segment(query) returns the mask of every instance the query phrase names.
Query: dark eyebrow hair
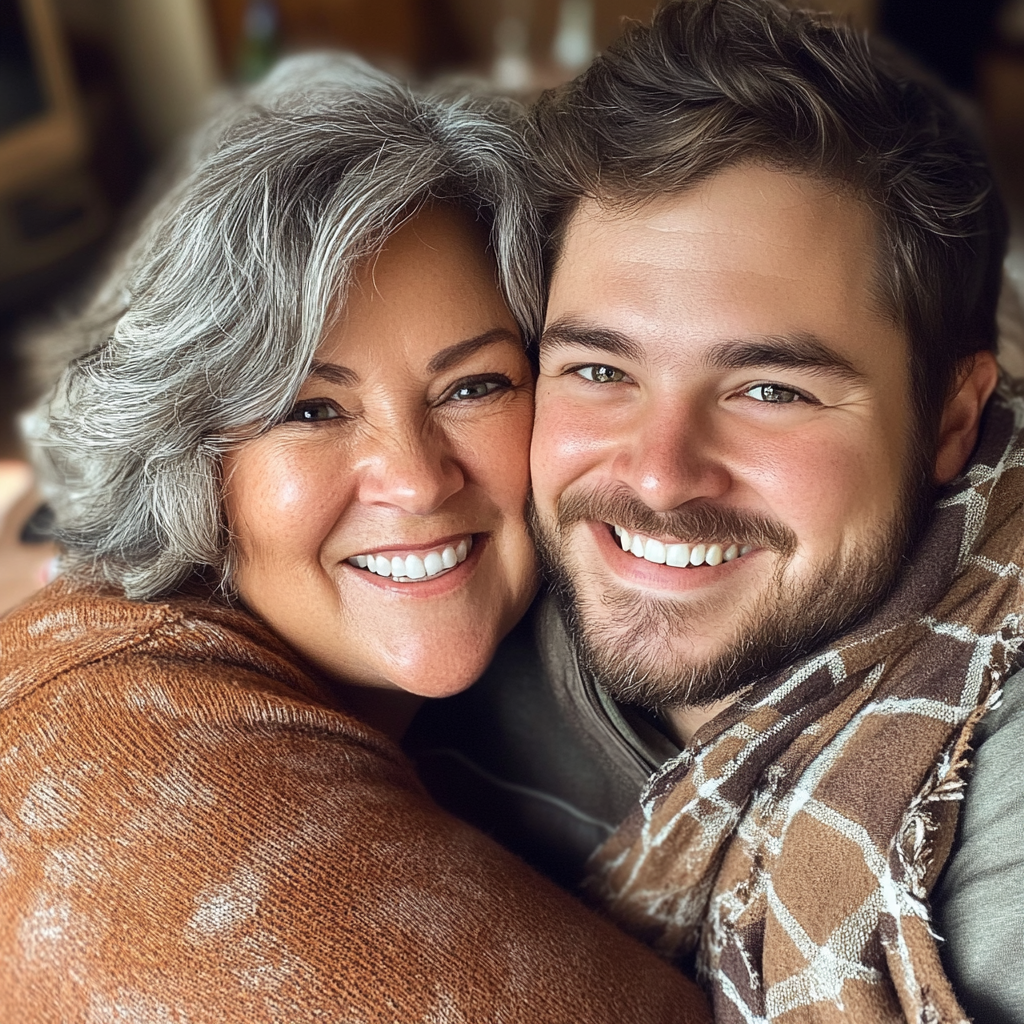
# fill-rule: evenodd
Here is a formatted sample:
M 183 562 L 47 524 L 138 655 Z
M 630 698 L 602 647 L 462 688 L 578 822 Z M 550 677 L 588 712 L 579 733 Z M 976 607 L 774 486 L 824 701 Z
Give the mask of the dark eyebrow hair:
M 823 375 L 856 382 L 865 380 L 865 374 L 816 336 L 808 333 L 789 335 L 771 335 L 748 339 L 729 340 L 714 345 L 704 357 L 704 365 L 715 368 L 738 369 L 762 366 L 815 371 Z
M 643 353 L 641 347 L 621 332 L 588 326 L 575 319 L 565 318 L 556 321 L 545 328 L 540 341 L 540 350 L 546 350 L 559 347 L 578 346 L 625 358 L 637 362 L 643 362 Z
M 309 377 L 318 377 L 340 386 L 351 386 L 358 382 L 358 374 L 346 367 L 332 363 L 314 359 L 311 365 Z
M 478 350 L 491 344 L 511 342 L 521 347 L 521 338 L 514 332 L 506 328 L 497 327 L 477 336 L 442 349 L 431 358 L 427 366 L 428 373 L 439 373 L 457 365 Z
M 772 367 L 815 371 L 822 375 L 857 382 L 864 380 L 865 375 L 815 335 L 808 333 L 797 333 L 790 335 L 767 335 L 749 339 L 728 340 L 713 345 L 703 359 L 705 366 L 726 369 L 739 369 L 751 367 Z M 566 346 L 588 348 L 639 363 L 645 361 L 642 346 L 621 332 L 591 326 L 572 318 L 559 319 L 546 328 L 540 342 L 541 350 Z

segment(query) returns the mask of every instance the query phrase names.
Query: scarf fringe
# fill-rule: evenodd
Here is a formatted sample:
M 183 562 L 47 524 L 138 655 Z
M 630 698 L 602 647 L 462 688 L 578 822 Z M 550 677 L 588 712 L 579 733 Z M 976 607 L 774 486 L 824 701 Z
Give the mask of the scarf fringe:
M 935 852 L 932 837 L 939 827 L 935 812 L 941 804 L 963 800 L 967 781 L 963 774 L 970 765 L 971 739 L 978 722 L 1001 701 L 1003 671 L 990 667 L 990 691 L 986 698 L 971 712 L 961 732 L 943 754 L 922 788 L 908 807 L 894 844 L 894 851 L 902 873 L 909 901 L 922 919 L 928 922 L 930 917 L 926 901 L 928 894 L 926 879 L 932 867 Z M 941 938 L 929 925 L 929 933 L 941 942 Z

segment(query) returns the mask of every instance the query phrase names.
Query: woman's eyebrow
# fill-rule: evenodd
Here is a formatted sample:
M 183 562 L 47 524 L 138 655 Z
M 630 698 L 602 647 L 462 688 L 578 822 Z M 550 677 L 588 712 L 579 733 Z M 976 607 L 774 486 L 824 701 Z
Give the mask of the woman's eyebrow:
M 318 377 L 336 385 L 347 387 L 357 384 L 360 376 L 351 369 L 341 365 L 314 359 L 311 365 L 309 377 Z
M 518 346 L 522 344 L 518 334 L 506 328 L 498 327 L 477 336 L 444 348 L 435 354 L 427 365 L 427 372 L 438 373 L 457 365 L 478 350 L 492 344 L 510 342 Z
M 522 342 L 516 333 L 506 328 L 495 328 L 480 335 L 452 345 L 441 350 L 433 356 L 427 366 L 428 372 L 435 373 L 444 371 L 459 363 L 481 348 L 498 343 L 512 343 L 518 346 Z M 359 376 L 354 370 L 339 364 L 313 359 L 309 376 L 323 379 L 340 386 L 353 386 L 359 382 Z

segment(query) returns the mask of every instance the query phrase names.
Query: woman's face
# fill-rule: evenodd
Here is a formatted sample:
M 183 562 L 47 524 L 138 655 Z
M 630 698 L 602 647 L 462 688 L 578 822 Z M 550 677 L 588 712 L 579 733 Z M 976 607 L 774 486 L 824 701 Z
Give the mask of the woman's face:
M 453 208 L 424 210 L 390 238 L 385 251 L 357 274 L 339 320 L 320 343 L 315 366 L 287 420 L 240 446 L 225 459 L 225 509 L 239 559 L 235 582 L 242 600 L 309 661 L 341 683 L 402 689 L 429 697 L 451 694 L 468 686 L 485 668 L 500 640 L 525 611 L 536 587 L 533 549 L 524 526 L 534 379 L 516 325 L 499 293 L 481 229 Z

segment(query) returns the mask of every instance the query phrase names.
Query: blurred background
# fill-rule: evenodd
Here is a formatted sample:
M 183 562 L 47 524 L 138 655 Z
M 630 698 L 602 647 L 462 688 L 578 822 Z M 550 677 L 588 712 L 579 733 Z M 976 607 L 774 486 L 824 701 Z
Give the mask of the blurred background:
M 224 86 L 258 79 L 279 55 L 310 48 L 340 47 L 356 51 L 389 70 L 422 79 L 446 72 L 467 72 L 491 79 L 497 86 L 525 96 L 573 75 L 618 34 L 625 18 L 648 19 L 656 0 L 0 0 L 0 468 L 20 456 L 14 416 L 33 399 L 36 385 L 14 341 L 33 320 L 44 317 L 82 291 L 148 178 L 201 116 L 210 97 Z M 1018 228 L 1009 272 L 1024 289 L 1024 0 L 802 0 L 888 35 L 975 103 Z M 6 485 L 0 472 L 0 523 L 28 480 L 19 468 Z

